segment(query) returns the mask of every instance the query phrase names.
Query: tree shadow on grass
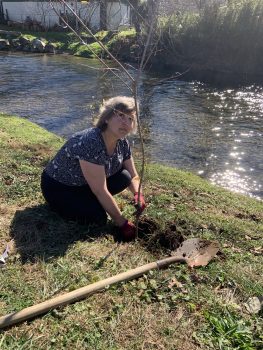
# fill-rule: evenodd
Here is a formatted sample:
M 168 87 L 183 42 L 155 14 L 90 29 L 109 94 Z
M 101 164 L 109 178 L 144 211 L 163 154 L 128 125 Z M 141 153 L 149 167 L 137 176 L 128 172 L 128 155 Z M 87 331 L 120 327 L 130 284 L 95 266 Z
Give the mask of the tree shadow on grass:
M 59 217 L 56 213 L 52 212 L 47 205 L 40 205 L 16 212 L 12 221 L 10 230 L 11 236 L 15 242 L 16 248 L 21 257 L 23 263 L 29 261 L 33 262 L 39 259 L 39 258 L 46 261 L 59 256 L 63 256 L 66 252 L 70 245 L 77 241 L 92 241 L 106 234 L 112 233 L 113 229 L 111 225 L 104 226 L 88 225 L 80 225 L 75 222 L 68 222 Z

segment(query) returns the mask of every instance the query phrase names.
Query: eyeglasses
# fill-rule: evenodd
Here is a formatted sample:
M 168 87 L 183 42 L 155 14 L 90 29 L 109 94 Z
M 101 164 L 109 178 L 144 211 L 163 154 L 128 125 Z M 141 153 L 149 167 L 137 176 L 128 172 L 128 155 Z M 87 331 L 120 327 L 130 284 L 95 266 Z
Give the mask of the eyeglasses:
M 115 117 L 119 120 L 126 123 L 127 124 L 131 125 L 134 121 L 134 117 L 131 115 L 116 111 L 114 114 L 114 118 Z

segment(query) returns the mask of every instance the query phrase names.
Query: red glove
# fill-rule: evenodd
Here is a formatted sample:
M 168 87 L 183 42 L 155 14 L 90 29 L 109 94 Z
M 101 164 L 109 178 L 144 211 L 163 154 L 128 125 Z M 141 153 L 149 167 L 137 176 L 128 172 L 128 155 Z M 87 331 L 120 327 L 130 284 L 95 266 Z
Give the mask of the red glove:
M 125 242 L 129 242 L 135 239 L 136 237 L 136 229 L 135 225 L 127 220 L 126 220 L 124 224 L 120 227 L 121 235 L 122 240 Z
M 134 195 L 134 203 L 136 210 L 135 214 L 138 216 L 142 214 L 142 213 L 146 207 L 146 205 L 144 197 L 142 193 L 141 192 L 139 197 L 138 193 L 137 191 Z

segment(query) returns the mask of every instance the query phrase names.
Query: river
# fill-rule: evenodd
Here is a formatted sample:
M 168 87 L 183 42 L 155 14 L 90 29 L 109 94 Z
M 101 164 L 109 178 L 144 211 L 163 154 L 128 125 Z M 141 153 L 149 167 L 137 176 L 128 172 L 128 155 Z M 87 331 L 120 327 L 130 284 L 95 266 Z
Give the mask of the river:
M 250 86 L 230 88 L 217 88 L 196 81 L 190 82 L 176 80 L 168 76 L 144 72 L 139 85 L 139 93 L 141 105 L 141 119 L 144 132 L 147 157 L 148 161 L 159 163 L 190 171 L 218 185 L 243 194 L 263 199 L 263 150 L 263 86 Z M 0 53 L 0 111 L 24 117 L 61 136 L 68 137 L 73 133 L 84 128 L 91 126 L 103 98 L 130 93 L 123 83 L 108 72 L 103 72 L 99 69 L 100 63 L 95 60 L 63 55 L 53 56 L 34 54 Z M 139 147 L 138 136 L 131 140 L 135 148 Z

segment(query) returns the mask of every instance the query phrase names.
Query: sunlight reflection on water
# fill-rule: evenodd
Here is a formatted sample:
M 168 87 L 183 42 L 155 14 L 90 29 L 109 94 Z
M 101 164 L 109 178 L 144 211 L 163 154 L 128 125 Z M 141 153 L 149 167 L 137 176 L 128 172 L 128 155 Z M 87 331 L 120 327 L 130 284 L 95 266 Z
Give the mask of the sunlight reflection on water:
M 262 133 L 263 111 L 263 88 L 258 86 L 250 86 L 242 88 L 217 89 L 201 83 L 170 80 L 161 81 L 151 74 L 144 74 L 139 87 L 139 94 L 141 98 L 142 121 L 148 160 L 192 171 L 216 184 L 241 193 L 263 199 L 262 179 L 263 169 Z M 116 95 L 129 93 L 122 83 L 111 76 L 88 68 L 87 64 L 95 67 L 99 66 L 97 61 L 65 56 L 15 55 L 0 54 L 0 95 L 1 111 L 26 117 L 51 131 L 63 136 L 68 137 L 75 132 L 92 125 L 93 118 L 96 114 L 100 100 Z M 134 137 L 135 148 L 139 149 L 138 137 Z
M 229 138 L 234 135 L 238 137 L 233 139 L 234 144 L 231 145 L 229 155 L 229 161 L 225 163 L 226 166 L 223 172 L 218 171 L 210 176 L 210 180 L 215 183 L 227 188 L 231 188 L 231 190 L 245 194 L 253 194 L 258 198 L 262 197 L 263 154 L 262 145 L 262 140 L 263 100 L 263 88 L 256 86 L 250 86 L 237 91 L 233 90 L 228 90 L 217 95 L 219 99 L 223 99 L 232 98 L 234 102 L 229 101 L 228 105 L 228 109 L 231 113 L 230 120 L 236 122 L 228 124 L 232 128 Z M 254 181 L 252 175 L 257 167 L 258 179 Z M 252 144 L 250 148 L 250 152 L 248 155 L 246 148 L 247 144 Z M 221 113 L 221 108 L 217 107 L 213 112 Z M 248 122 L 250 119 L 251 123 Z
M 263 162 L 262 139 L 263 99 L 263 91 L 261 87 L 253 86 L 242 88 L 223 90 L 215 89 L 200 83 L 168 82 L 166 89 L 163 85 L 161 91 L 157 88 L 151 101 L 158 101 L 158 106 L 152 106 L 150 116 L 152 128 L 151 135 L 153 134 L 154 154 L 157 153 L 156 161 L 167 163 L 188 169 L 203 177 L 207 178 L 213 183 L 234 191 L 259 198 L 263 198 L 262 184 Z M 160 124 L 160 117 L 165 114 L 165 126 L 163 120 Z M 169 159 L 164 159 L 167 154 Z M 191 165 L 195 164 L 195 170 Z M 158 153 L 158 149 L 162 154 Z

